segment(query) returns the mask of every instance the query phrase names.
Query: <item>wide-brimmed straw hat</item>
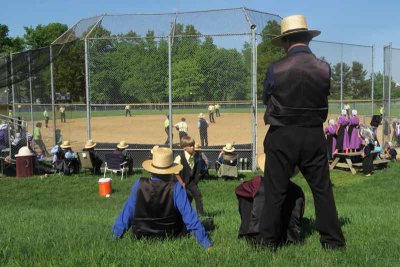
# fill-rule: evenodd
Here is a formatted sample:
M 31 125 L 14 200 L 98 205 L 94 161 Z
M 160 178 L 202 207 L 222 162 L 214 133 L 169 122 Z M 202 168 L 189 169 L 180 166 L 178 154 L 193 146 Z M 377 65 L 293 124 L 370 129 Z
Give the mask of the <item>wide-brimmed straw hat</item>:
M 62 148 L 71 148 L 70 142 L 67 140 L 65 142 L 64 140 L 60 146 Z
M 121 141 L 119 142 L 121 143 L 117 144 L 117 148 L 122 149 L 124 149 L 128 147 L 129 145 L 125 142 L 127 141 Z
M 155 150 L 159 148 L 159 145 L 154 145 L 156 146 L 152 146 L 154 147 L 150 150 L 151 154 L 153 154 Z
M 235 150 L 235 149 L 231 143 L 227 143 L 226 146 L 223 147 L 223 151 L 226 152 L 234 152 Z
M 94 147 L 98 144 L 92 141 L 94 140 L 87 140 L 85 146 L 83 146 L 87 149 L 89 149 Z
M 198 118 L 205 118 L 204 114 L 202 113 L 201 112 L 198 116 Z
M 172 150 L 170 148 L 160 147 L 158 148 L 153 150 L 153 156 L 152 160 L 147 160 L 142 163 L 142 167 L 146 170 L 151 173 L 160 174 L 172 174 L 177 173 L 181 171 L 183 167 L 181 164 L 175 163 L 174 163 Z
M 306 33 L 312 38 L 318 36 L 321 32 L 317 30 L 310 30 L 308 29 L 306 19 L 304 15 L 294 15 L 283 18 L 281 22 L 281 33 L 280 35 L 275 37 L 271 40 L 272 44 L 277 45 L 275 46 L 283 47 L 284 45 L 283 39 L 288 36 L 299 33 Z

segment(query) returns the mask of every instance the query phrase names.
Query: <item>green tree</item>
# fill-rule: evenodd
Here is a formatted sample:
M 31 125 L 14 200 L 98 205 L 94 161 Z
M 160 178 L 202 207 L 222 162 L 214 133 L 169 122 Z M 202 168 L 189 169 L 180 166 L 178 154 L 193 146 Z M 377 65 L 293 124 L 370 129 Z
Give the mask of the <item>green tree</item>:
M 0 24 L 0 55 L 4 53 L 9 53 L 22 51 L 24 47 L 24 43 L 23 39 L 19 37 L 13 38 L 8 36 L 9 30 L 8 26 L 4 24 Z
M 343 99 L 347 99 L 352 98 L 351 89 L 351 79 L 352 75 L 350 65 L 349 67 L 346 63 L 340 64 L 342 63 L 338 63 L 333 66 L 333 68 L 331 65 L 331 87 L 330 94 L 331 92 L 330 98 L 335 100 L 340 99 L 341 89 L 341 83 L 343 83 Z
M 42 47 L 48 46 L 55 40 L 63 33 L 68 30 L 68 26 L 64 24 L 58 23 L 49 23 L 48 25 L 44 26 L 40 24 L 33 28 L 32 26 L 28 27 L 24 27 L 25 31 L 24 38 L 28 49 L 34 49 Z

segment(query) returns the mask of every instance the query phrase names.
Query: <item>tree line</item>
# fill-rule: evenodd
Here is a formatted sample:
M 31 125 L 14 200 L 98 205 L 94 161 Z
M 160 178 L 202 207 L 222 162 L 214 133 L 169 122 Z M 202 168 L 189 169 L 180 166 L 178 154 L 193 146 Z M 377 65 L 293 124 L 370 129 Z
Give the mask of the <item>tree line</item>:
M 99 27 L 95 33 L 103 38 L 88 40 L 89 54 L 89 73 L 90 95 L 91 103 L 148 103 L 167 102 L 169 85 L 168 74 L 168 38 L 157 38 L 151 29 L 143 37 L 134 32 L 114 36 L 104 28 Z M 229 49 L 217 46 L 211 36 L 204 36 L 192 25 L 177 24 L 172 41 L 172 91 L 173 101 L 193 102 L 251 100 L 251 44 L 245 41 L 241 49 Z M 63 45 L 53 46 L 53 54 L 57 55 L 54 61 L 54 80 L 56 91 L 61 93 L 70 92 L 74 101 L 85 101 L 85 93 L 84 43 L 80 40 Z M 344 63 L 331 64 L 331 99 L 340 99 L 341 81 L 344 99 L 371 99 L 371 76 L 360 62 L 353 61 L 351 65 Z M 52 23 L 46 26 L 26 27 L 24 37 L 8 38 L 8 26 L 0 24 L 0 54 L 35 49 L 49 45 L 68 28 L 66 24 Z M 262 31 L 257 48 L 257 96 L 261 100 L 266 69 L 274 61 L 284 56 L 283 49 L 271 45 L 271 37 L 280 33 L 280 25 L 275 21 L 270 21 Z M 50 99 L 50 90 L 40 90 L 44 86 L 49 89 L 50 75 L 48 67 L 35 76 L 38 85 L 34 95 L 46 101 Z M 375 76 L 375 99 L 382 98 L 382 86 L 383 76 L 379 71 Z M 400 97 L 400 90 L 392 90 L 392 98 Z

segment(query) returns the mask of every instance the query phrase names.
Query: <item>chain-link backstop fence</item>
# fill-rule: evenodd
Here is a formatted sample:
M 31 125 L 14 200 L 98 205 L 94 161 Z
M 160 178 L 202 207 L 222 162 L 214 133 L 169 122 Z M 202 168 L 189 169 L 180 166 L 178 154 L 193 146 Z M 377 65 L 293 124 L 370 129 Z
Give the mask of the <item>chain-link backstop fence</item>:
M 49 47 L 34 51 L 28 51 L 1 58 L 1 88 L 9 93 L 9 101 L 15 116 L 27 121 L 30 132 L 37 122 L 42 122 L 41 134 L 47 147 L 53 146 L 61 138 L 70 141 L 74 150 L 80 151 L 89 137 L 98 143 L 97 147 L 103 154 L 115 149 L 116 144 L 123 140 L 130 144 L 128 151 L 134 157 L 135 167 L 141 167 L 142 160 L 148 157 L 153 145 L 171 146 L 175 151 L 179 151 L 179 126 L 174 126 L 184 118 L 188 126 L 187 133 L 199 143 L 211 161 L 215 162 L 219 152 L 226 143 L 233 143 L 244 163 L 241 168 L 255 170 L 255 155 L 262 150 L 262 143 L 266 130 L 262 118 L 265 107 L 260 103 L 265 72 L 270 63 L 284 55 L 284 51 L 272 46 L 270 42 L 271 37 L 279 33 L 280 16 L 243 8 L 233 9 L 163 14 L 103 15 L 81 20 L 61 36 Z M 379 96 L 374 74 L 374 47 L 317 41 L 312 41 L 310 47 L 317 57 L 326 60 L 332 67 L 332 93 L 330 97 L 330 115 L 336 118 L 344 104 L 348 104 L 364 116 L 364 122 L 369 123 L 369 117 L 378 111 Z M 207 140 L 200 130 L 201 117 L 208 121 Z M 46 113 L 49 119 L 46 128 Z

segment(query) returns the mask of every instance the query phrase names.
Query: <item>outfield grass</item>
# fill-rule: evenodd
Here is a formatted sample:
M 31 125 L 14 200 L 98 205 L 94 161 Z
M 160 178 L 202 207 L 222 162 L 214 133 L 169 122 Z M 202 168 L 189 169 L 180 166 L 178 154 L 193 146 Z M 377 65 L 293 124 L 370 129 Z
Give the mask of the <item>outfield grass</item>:
M 129 193 L 134 180 L 144 174 L 138 173 L 122 182 L 117 175 L 113 177 L 113 187 L 115 191 L 110 199 L 98 197 L 97 177 L 87 175 L 73 176 L 62 176 L 54 175 L 42 179 L 38 176 L 27 178 L 0 178 L 0 210 L 0 266 L 399 266 L 400 242 L 400 199 L 398 191 L 400 187 L 400 164 L 393 164 L 389 169 L 376 172 L 372 177 L 365 177 L 360 174 L 352 175 L 348 172 L 333 170 L 332 177 L 338 210 L 347 242 L 347 249 L 343 251 L 325 251 L 320 247 L 318 234 L 315 229 L 315 219 L 313 203 L 310 191 L 303 178 L 296 176 L 295 181 L 305 190 L 306 196 L 305 224 L 304 228 L 305 244 L 284 247 L 273 253 L 265 250 L 255 249 L 242 240 L 236 239 L 240 220 L 237 207 L 237 201 L 233 192 L 239 181 L 229 181 L 207 180 L 200 183 L 205 209 L 213 218 L 217 228 L 211 233 L 213 248 L 208 252 L 195 242 L 192 237 L 163 241 L 138 241 L 131 238 L 129 234 L 119 240 L 111 240 L 111 227 Z M 248 173 L 244 178 L 248 179 L 255 174 Z

